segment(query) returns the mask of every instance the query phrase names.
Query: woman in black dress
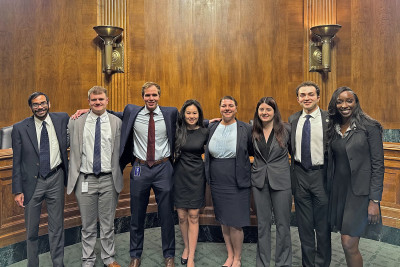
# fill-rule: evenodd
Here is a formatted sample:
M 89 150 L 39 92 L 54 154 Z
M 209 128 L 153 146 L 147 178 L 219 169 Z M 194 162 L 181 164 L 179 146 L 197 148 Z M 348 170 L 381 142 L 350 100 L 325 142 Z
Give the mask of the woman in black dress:
M 199 210 L 205 205 L 205 176 L 203 160 L 201 156 L 204 152 L 204 147 L 208 138 L 208 131 L 203 125 L 203 113 L 199 102 L 195 100 L 187 100 L 183 105 L 180 111 L 177 123 L 175 147 L 174 182 L 174 201 L 177 211 L 179 219 L 179 223 L 185 247 L 181 259 L 181 263 L 190 266 L 194 266 L 194 259 L 198 236 L 199 228 Z
M 244 236 L 242 227 L 250 225 L 250 183 L 251 167 L 249 157 L 252 153 L 253 149 L 251 138 L 251 126 L 241 121 L 237 120 L 235 116 L 237 112 L 237 102 L 232 96 L 225 96 L 220 101 L 220 112 L 222 116 L 222 121 L 217 123 L 211 123 L 209 126 L 209 138 L 206 149 L 205 158 L 206 178 L 210 186 L 215 216 L 216 220 L 220 223 L 228 254 L 228 256 L 223 266 L 233 267 L 237 267 L 241 265 L 241 259 L 242 245 Z
M 382 197 L 384 173 L 384 160 L 382 136 L 382 127 L 380 123 L 370 117 L 362 111 L 357 95 L 349 87 L 340 87 L 333 93 L 328 109 L 330 118 L 328 128 L 329 143 L 328 166 L 328 188 L 330 192 L 329 214 L 332 230 L 340 231 L 342 244 L 348 266 L 363 266 L 363 261 L 358 247 L 360 237 L 368 227 L 373 227 L 380 223 L 380 208 L 379 203 Z

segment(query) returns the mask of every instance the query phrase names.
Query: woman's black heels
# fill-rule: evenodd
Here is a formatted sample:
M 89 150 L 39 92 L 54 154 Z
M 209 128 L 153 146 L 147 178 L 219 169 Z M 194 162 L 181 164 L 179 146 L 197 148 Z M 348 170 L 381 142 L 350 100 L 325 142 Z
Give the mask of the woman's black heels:
M 181 257 L 181 263 L 182 265 L 186 265 L 188 261 L 187 257 L 186 259 L 185 259 Z

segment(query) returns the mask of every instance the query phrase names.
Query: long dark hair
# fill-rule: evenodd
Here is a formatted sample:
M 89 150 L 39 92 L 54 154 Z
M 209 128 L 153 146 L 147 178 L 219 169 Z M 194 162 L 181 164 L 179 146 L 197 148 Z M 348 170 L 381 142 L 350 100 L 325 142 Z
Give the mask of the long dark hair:
M 284 126 L 278 106 L 274 98 L 270 97 L 262 97 L 257 104 L 254 115 L 252 135 L 254 139 L 258 141 L 262 138 L 263 132 L 263 127 L 262 122 L 258 115 L 258 110 L 260 105 L 264 103 L 272 107 L 274 111 L 273 126 L 274 134 L 280 146 L 280 147 L 284 148 L 285 146 L 284 139 L 288 133 Z
M 175 147 L 175 158 L 178 158 L 180 155 L 182 146 L 186 143 L 187 131 L 187 124 L 185 118 L 186 107 L 193 105 L 197 108 L 199 116 L 199 118 L 196 124 L 198 126 L 202 128 L 204 128 L 203 121 L 203 112 L 200 104 L 197 100 L 191 99 L 187 100 L 186 100 L 181 109 L 178 116 L 176 132 Z
M 383 129 L 381 124 L 376 120 L 372 118 L 368 115 L 364 113 L 360 105 L 358 96 L 351 88 L 344 86 L 340 87 L 334 91 L 328 106 L 329 119 L 328 128 L 328 139 L 330 144 L 335 136 L 335 125 L 337 124 L 341 125 L 343 123 L 341 115 L 337 109 L 336 103 L 338 98 L 340 94 L 347 91 L 353 94 L 356 104 L 352 112 L 350 120 L 350 125 L 355 124 L 357 128 L 359 128 L 365 131 L 366 130 L 365 126 L 368 125 L 378 126 L 382 134 Z

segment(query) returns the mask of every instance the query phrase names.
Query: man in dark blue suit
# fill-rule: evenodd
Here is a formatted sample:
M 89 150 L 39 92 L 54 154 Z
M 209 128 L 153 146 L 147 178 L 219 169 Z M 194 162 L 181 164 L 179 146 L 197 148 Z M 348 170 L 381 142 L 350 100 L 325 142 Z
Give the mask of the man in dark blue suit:
M 38 233 L 42 202 L 45 200 L 47 205 L 50 250 L 53 266 L 63 267 L 64 247 L 64 187 L 67 183 L 68 163 L 68 157 L 67 153 L 68 143 L 67 125 L 69 120 L 68 113 L 49 113 L 50 101 L 45 93 L 35 92 L 28 98 L 28 103 L 33 113 L 33 116 L 15 124 L 12 133 L 13 162 L 12 189 L 17 205 L 25 208 L 25 221 L 27 236 L 27 249 L 28 267 L 39 267 L 38 250 Z
M 130 176 L 131 211 L 130 238 L 130 254 L 131 258 L 130 267 L 140 267 L 140 259 L 143 251 L 144 223 L 151 188 L 153 189 L 158 207 L 158 212 L 161 223 L 162 245 L 165 266 L 174 266 L 175 244 L 173 198 L 172 194 L 173 184 L 172 174 L 173 174 L 172 160 L 174 153 L 176 122 L 179 111 L 174 107 L 158 107 L 161 92 L 159 84 L 148 82 L 142 86 L 142 96 L 146 106 L 127 105 L 122 114 L 118 114 L 122 120 L 121 136 L 120 165 L 122 169 L 130 162 L 133 167 Z

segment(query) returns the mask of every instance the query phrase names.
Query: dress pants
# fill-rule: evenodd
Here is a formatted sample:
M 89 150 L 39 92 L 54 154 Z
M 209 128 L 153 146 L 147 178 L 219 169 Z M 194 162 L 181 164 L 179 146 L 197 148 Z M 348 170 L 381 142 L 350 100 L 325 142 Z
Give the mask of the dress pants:
M 29 202 L 25 207 L 25 222 L 27 234 L 27 251 L 28 267 L 39 267 L 38 248 L 38 236 L 40 217 L 43 199 L 46 201 L 48 216 L 48 233 L 50 248 L 50 253 L 53 265 L 53 267 L 63 267 L 64 249 L 64 174 L 62 169 L 60 168 L 57 172 L 45 179 L 41 178 L 38 178 L 35 190 L 33 195 Z
M 331 235 L 328 220 L 328 196 L 324 184 L 324 170 L 304 170 L 301 166 L 295 165 L 294 167 L 296 179 L 295 199 L 296 219 L 297 217 L 299 235 L 301 243 L 302 255 L 302 266 L 320 266 L 329 267 L 331 260 Z
M 140 258 L 143 250 L 144 230 L 144 226 L 147 206 L 149 201 L 150 190 L 153 189 L 158 207 L 158 215 L 160 219 L 161 226 L 162 248 L 164 258 L 175 256 L 175 238 L 174 221 L 173 198 L 173 168 L 170 161 L 151 166 L 151 168 L 145 164 L 135 162 L 130 175 L 131 212 L 130 233 L 130 254 L 131 258 Z
M 275 266 L 292 266 L 292 256 L 290 228 L 290 220 L 292 201 L 292 196 L 291 189 L 283 190 L 273 190 L 267 182 L 262 189 L 254 187 L 252 189 L 257 214 L 258 230 L 258 236 L 256 262 L 256 267 L 261 267 L 270 266 L 271 256 L 271 235 L 272 211 L 273 209 L 276 227 L 276 237 Z
M 110 264 L 115 261 L 114 222 L 116 207 L 118 203 L 118 194 L 115 189 L 111 173 L 98 177 L 91 175 L 86 175 L 81 172 L 76 183 L 75 193 L 80 211 L 81 215 L 82 225 L 81 236 L 82 234 L 82 265 L 83 267 L 95 265 L 96 256 L 94 250 L 97 237 L 97 218 L 99 219 L 100 229 L 101 257 L 105 265 Z M 88 192 L 82 194 L 82 182 L 88 182 Z

